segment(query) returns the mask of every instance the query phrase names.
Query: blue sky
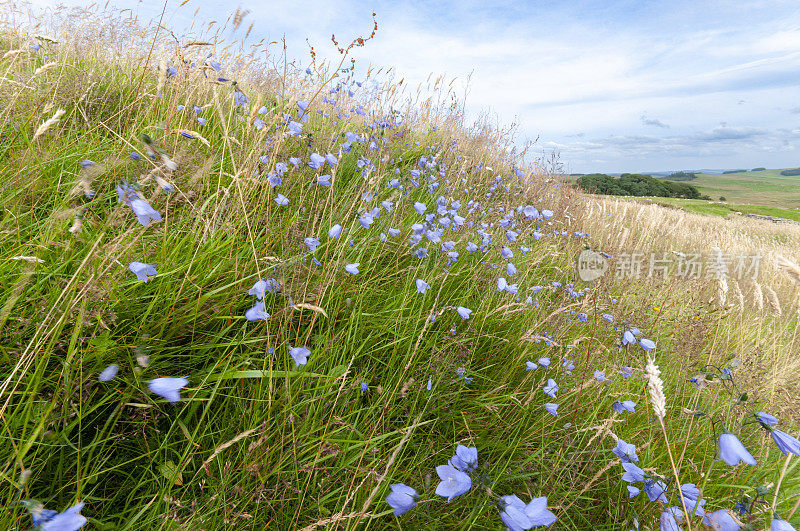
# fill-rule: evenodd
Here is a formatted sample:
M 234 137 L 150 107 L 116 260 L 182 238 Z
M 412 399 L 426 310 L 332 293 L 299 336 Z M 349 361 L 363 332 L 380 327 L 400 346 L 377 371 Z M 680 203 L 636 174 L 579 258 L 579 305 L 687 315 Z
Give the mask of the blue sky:
M 212 0 L 191 0 L 184 6 L 169 0 L 164 22 L 180 30 L 199 8 L 197 19 L 222 21 L 238 7 L 250 10 L 243 26 L 255 23 L 251 37 L 277 40 L 286 35 L 290 56 L 308 63 L 306 36 L 320 53 L 333 57 L 330 34 L 346 40 L 371 29 L 371 13 L 375 10 L 380 25 L 375 39 L 357 53 L 360 64 L 391 67 L 412 86 L 432 73 L 456 77 L 460 93 L 471 73 L 466 107 L 474 117 L 486 110 L 502 124 L 519 123 L 520 140 L 538 138 L 537 153 L 557 150 L 568 172 L 660 171 L 707 168 L 797 167 L 800 159 L 800 3 L 780 0 L 673 1 L 454 1 L 363 2 L 352 0 L 268 1 L 241 4 Z M 111 4 L 136 10 L 143 19 L 160 12 L 163 5 L 150 0 L 131 2 L 119 0 Z

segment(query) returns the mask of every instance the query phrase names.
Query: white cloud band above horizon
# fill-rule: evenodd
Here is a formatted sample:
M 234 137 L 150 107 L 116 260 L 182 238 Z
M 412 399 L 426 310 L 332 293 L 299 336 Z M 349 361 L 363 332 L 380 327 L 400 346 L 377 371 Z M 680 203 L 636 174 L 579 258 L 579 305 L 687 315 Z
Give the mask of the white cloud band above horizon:
M 330 35 L 335 33 L 343 42 L 371 30 L 373 9 L 380 25 L 375 39 L 355 53 L 360 63 L 392 68 L 413 87 L 433 73 L 458 78 L 462 86 L 470 79 L 467 109 L 473 117 L 486 110 L 505 124 L 517 122 L 524 137 L 538 138 L 540 151 L 558 150 L 568 173 L 658 171 L 704 168 L 800 167 L 800 91 L 800 5 L 793 2 L 755 0 L 692 2 L 606 1 L 432 2 L 358 2 L 353 0 L 293 2 L 285 0 L 241 6 L 250 10 L 243 27 L 254 24 L 252 37 L 278 40 L 285 34 L 291 56 L 308 63 L 306 37 L 320 53 L 333 57 Z M 199 20 L 224 19 L 238 6 L 218 0 L 192 0 L 182 8 L 174 0 L 169 2 L 165 22 L 179 28 L 198 10 Z M 116 1 L 118 9 L 132 8 L 143 20 L 160 13 L 164 3 L 145 0 L 132 2 Z

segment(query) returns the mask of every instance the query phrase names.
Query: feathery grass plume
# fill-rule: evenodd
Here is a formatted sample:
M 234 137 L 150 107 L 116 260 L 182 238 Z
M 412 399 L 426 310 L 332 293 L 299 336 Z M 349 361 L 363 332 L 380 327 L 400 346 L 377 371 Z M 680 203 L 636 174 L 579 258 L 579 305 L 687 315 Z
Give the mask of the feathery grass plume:
M 796 263 L 782 255 L 776 253 L 775 260 L 778 268 L 789 276 L 795 284 L 800 285 L 800 267 Z
M 58 62 L 49 62 L 36 69 L 32 77 L 35 77 L 43 73 L 53 67 L 59 64 Z
M 710 270 L 717 275 L 717 301 L 720 307 L 724 308 L 727 298 L 728 289 L 727 274 L 727 266 L 724 260 L 721 248 L 714 246 L 712 249 L 714 260 L 710 265 L 714 267 Z
M 69 228 L 69 232 L 74 235 L 80 233 L 83 228 L 83 220 L 81 214 L 75 214 L 75 221 L 72 222 L 72 226 Z
M 25 261 L 29 263 L 42 263 L 46 262 L 44 260 L 34 256 L 27 256 L 22 255 L 18 256 L 14 256 L 9 258 L 9 260 L 18 260 Z
M 659 368 L 654 362 L 652 357 L 648 355 L 648 363 L 646 367 L 646 372 L 648 379 L 648 389 L 655 415 L 660 419 L 664 418 L 666 414 L 666 401 L 663 389 L 663 382 L 660 377 L 660 372 Z
M 37 128 L 31 141 L 32 142 L 36 141 L 39 137 L 46 133 L 51 127 L 55 125 L 66 112 L 64 109 L 58 108 L 53 116 L 44 122 Z
M 660 377 L 661 372 L 659 368 L 655 363 L 653 358 L 648 355 L 648 362 L 645 370 L 648 380 L 647 386 L 654 412 L 659 421 L 662 431 L 670 460 L 671 468 L 677 485 L 681 484 L 676 463 L 671 448 L 668 435 L 664 421 L 666 414 L 666 400 L 663 389 L 663 382 Z M 690 519 L 685 500 L 681 496 L 681 504 L 689 529 L 691 529 Z
M 18 54 L 25 50 L 22 49 L 15 49 L 7 51 L 3 56 L 2 59 L 6 59 L 7 58 Z
M 728 290 L 728 284 L 726 275 L 720 275 L 717 280 L 717 299 L 720 307 L 724 307 L 726 303 Z
M 744 295 L 737 281 L 733 279 L 732 280 L 734 294 L 737 300 L 740 311 L 742 314 L 744 311 Z
M 156 94 L 159 94 L 164 86 L 166 78 L 167 72 L 167 65 L 165 60 L 161 59 L 159 62 L 158 73 L 159 71 L 157 86 L 156 90 Z
M 81 103 L 91 92 L 94 87 L 97 83 L 96 80 L 89 85 L 77 101 L 77 103 Z M 84 117 L 85 119 L 85 114 Z
M 210 147 L 210 142 L 197 132 L 193 130 L 183 129 L 177 129 L 172 131 L 187 138 L 200 140 L 206 147 Z
M 262 105 L 262 95 L 259 93 L 257 96 L 255 103 L 252 107 L 249 115 L 248 124 L 251 128 L 258 113 L 258 111 Z
M 616 248 L 620 249 L 623 248 L 627 240 L 628 236 L 630 233 L 628 227 L 623 227 L 621 234 L 618 240 L 618 247 Z
M 775 316 L 780 316 L 782 313 L 780 302 L 776 293 L 771 287 L 765 286 L 767 293 L 767 298 L 769 305 L 771 313 Z
M 764 299 L 762 290 L 760 284 L 754 280 L 753 296 L 756 307 L 759 311 L 763 311 L 764 307 Z

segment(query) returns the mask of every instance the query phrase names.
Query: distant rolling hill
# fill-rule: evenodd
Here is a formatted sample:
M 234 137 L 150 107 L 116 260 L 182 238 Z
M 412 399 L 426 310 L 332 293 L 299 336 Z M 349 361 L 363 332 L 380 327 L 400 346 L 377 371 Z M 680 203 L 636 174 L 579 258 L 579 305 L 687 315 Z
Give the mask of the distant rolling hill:
M 698 174 L 697 178 L 689 182 L 703 193 L 716 200 L 723 196 L 727 202 L 771 206 L 785 208 L 800 208 L 800 176 L 787 176 L 781 175 L 782 169 L 768 169 L 759 171 L 749 171 L 726 174 Z
M 731 173 L 723 173 L 724 170 L 694 170 L 697 178 L 686 182 L 697 188 L 701 193 L 708 196 L 717 201 L 723 196 L 728 203 L 751 205 L 760 205 L 785 209 L 800 209 L 800 176 L 791 176 L 781 175 L 783 168 L 777 169 L 761 169 Z M 641 172 L 657 178 L 663 178 L 673 172 Z M 574 182 L 579 174 L 574 174 L 567 177 Z

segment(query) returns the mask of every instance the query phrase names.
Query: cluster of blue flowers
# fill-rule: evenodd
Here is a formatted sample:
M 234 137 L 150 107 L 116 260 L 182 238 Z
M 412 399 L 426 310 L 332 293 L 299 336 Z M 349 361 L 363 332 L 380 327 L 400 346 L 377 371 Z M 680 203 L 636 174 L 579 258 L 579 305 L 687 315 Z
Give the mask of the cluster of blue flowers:
M 759 498 L 765 496 L 770 489 L 758 486 L 756 498 L 745 497 L 735 505 L 738 510 L 722 508 L 709 513 L 705 508 L 707 501 L 702 496 L 701 490 L 693 483 L 682 484 L 678 489 L 669 489 L 669 480 L 661 476 L 651 476 L 634 463 L 639 461 L 635 446 L 619 439 L 613 451 L 621 460 L 624 471 L 622 479 L 629 484 L 627 488 L 631 497 L 636 497 L 643 489 L 651 501 L 659 501 L 669 505 L 671 490 L 675 490 L 679 505 L 667 507 L 660 513 L 660 531 L 681 531 L 687 516 L 700 518 L 702 523 L 711 528 L 726 531 L 735 531 L 752 528 L 742 520 L 743 516 L 751 512 Z M 757 465 L 757 461 L 736 435 L 723 426 L 717 441 L 718 459 L 733 467 L 741 463 L 753 466 Z M 779 422 L 776 417 L 768 413 L 751 411 L 748 416 L 751 420 L 746 422 L 757 423 L 771 435 L 778 449 L 785 455 L 800 455 L 800 440 L 774 427 Z M 747 401 L 747 395 L 739 392 L 733 383 L 734 376 L 731 367 L 725 367 L 716 376 L 735 400 L 731 408 L 744 405 Z M 782 519 L 778 513 L 772 513 L 771 530 L 789 531 L 795 529 L 790 523 Z M 702 381 L 715 378 L 704 371 Z M 707 415 L 699 410 L 695 414 L 702 416 Z M 701 378 L 693 378 L 694 383 L 698 384 Z M 722 421 L 711 421 L 714 425 Z M 642 490 L 635 485 L 642 484 Z
M 437 466 L 436 471 L 440 481 L 435 490 L 435 494 L 444 498 L 449 502 L 454 498 L 466 494 L 473 486 L 473 476 L 478 468 L 478 453 L 476 447 L 469 447 L 458 444 L 455 453 L 446 464 Z M 505 495 L 496 500 L 502 522 L 510 531 L 519 531 L 551 525 L 556 521 L 555 515 L 547 509 L 547 497 L 539 497 L 526 504 L 515 495 Z M 413 509 L 422 498 L 415 489 L 404 484 L 390 484 L 391 492 L 386 498 L 387 503 L 393 508 L 395 516 L 400 516 Z

